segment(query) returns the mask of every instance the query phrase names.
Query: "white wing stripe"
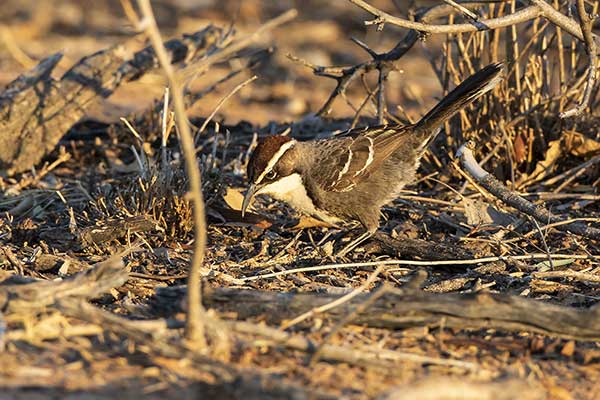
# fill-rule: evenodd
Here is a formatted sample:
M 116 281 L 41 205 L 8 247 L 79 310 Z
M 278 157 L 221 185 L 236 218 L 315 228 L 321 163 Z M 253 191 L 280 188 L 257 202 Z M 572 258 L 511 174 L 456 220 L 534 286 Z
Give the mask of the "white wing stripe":
M 373 139 L 369 136 L 365 136 L 365 138 L 369 140 L 369 154 L 364 166 L 358 171 L 354 174 L 355 178 L 357 176 L 365 170 L 372 162 L 374 158 L 374 146 Z
M 336 182 L 331 185 L 331 186 L 335 186 L 342 178 L 348 171 L 350 167 L 353 155 L 353 153 L 349 148 L 348 151 L 348 158 L 342 170 L 338 173 L 338 177 Z

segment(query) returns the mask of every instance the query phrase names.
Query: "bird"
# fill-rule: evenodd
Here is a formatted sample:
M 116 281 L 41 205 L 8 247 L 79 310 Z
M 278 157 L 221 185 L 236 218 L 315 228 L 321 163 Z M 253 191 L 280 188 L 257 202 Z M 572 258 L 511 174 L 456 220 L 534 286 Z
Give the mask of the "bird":
M 471 75 L 450 92 L 415 124 L 405 125 L 382 125 L 348 130 L 343 134 L 323 139 L 300 141 L 284 135 L 270 135 L 261 139 L 250 157 L 247 168 L 249 184 L 243 200 L 241 212 L 243 218 L 251 201 L 255 196 L 263 194 L 287 203 L 300 212 L 337 227 L 350 222 L 359 222 L 364 229 L 364 233 L 338 254 L 344 255 L 378 231 L 381 207 L 395 199 L 405 186 L 415 181 L 420 159 L 445 122 L 458 112 L 495 87 L 503 78 L 505 68 L 502 63 L 492 63 Z

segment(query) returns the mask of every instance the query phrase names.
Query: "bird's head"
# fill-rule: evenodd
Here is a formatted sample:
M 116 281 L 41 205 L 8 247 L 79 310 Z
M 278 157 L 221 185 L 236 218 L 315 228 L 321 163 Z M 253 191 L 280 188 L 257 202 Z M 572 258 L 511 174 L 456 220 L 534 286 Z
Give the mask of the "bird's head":
M 296 149 L 297 142 L 293 139 L 286 136 L 276 135 L 272 135 L 264 138 L 260 141 L 253 153 L 249 161 L 247 169 L 247 174 L 249 182 L 249 186 L 244 198 L 242 206 L 242 216 L 244 215 L 253 197 L 260 194 L 269 194 L 276 198 L 281 197 L 277 195 L 289 192 L 296 185 L 300 179 L 296 169 L 298 162 L 298 153 Z

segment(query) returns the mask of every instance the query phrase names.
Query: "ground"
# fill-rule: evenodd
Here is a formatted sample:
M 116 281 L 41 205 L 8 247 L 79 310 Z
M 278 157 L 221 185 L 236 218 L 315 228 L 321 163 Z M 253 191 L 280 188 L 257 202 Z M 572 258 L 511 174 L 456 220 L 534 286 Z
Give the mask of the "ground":
M 454 152 L 467 138 L 477 141 L 476 158 L 486 159 L 485 168 L 526 198 L 567 218 L 580 218 L 591 227 L 600 225 L 600 164 L 596 161 L 600 146 L 594 96 L 590 112 L 574 121 L 560 121 L 557 112 L 572 104 L 574 96 L 552 99 L 584 73 L 585 50 L 573 47 L 574 62 L 566 67 L 573 79 L 557 83 L 557 75 L 539 77 L 557 66 L 553 50 L 539 52 L 544 45 L 537 35 L 529 48 L 524 27 L 521 64 L 524 86 L 517 93 L 512 70 L 504 87 L 452 122 L 424 157 L 417 182 L 383 211 L 380 231 L 400 241 L 418 241 L 424 246 L 439 243 L 468 253 L 470 258 L 505 256 L 493 262 L 388 266 L 373 276 L 376 266 L 364 263 L 394 259 L 432 261 L 418 254 L 394 253 L 370 242 L 340 260 L 334 253 L 350 237 L 327 227 L 298 228 L 313 224 L 282 204 L 259 197 L 248 220 L 239 218 L 248 155 L 256 136 L 286 132 L 303 140 L 348 128 L 366 94 L 364 86 L 376 88 L 376 73 L 354 83 L 325 119 L 315 115 L 335 87 L 335 80 L 313 75 L 311 69 L 288 58 L 288 54 L 318 65 L 352 65 L 368 60 L 368 54 L 348 39 L 355 36 L 379 52 L 388 51 L 406 32 L 387 25 L 382 32 L 362 24 L 369 16 L 348 2 L 306 1 L 264 2 L 254 1 L 196 2 L 167 0 L 154 3 L 158 24 L 166 38 L 196 31 L 208 24 L 235 28 L 241 38 L 274 16 L 296 6 L 299 16 L 263 36 L 238 58 L 217 65 L 190 83 L 190 91 L 200 92 L 239 67 L 243 72 L 206 92 L 189 110 L 190 121 L 198 127 L 232 89 L 252 76 L 258 77 L 226 101 L 197 139 L 207 205 L 208 241 L 204 265 L 206 293 L 225 288 L 342 295 L 372 279 L 364 290 L 375 292 L 385 283 L 398 288 L 412 280 L 418 270 L 428 273 L 421 287 L 429 293 L 499 293 L 580 309 L 594 307 L 600 297 L 599 241 L 546 226 L 505 205 L 474 183 L 454 159 Z M 192 355 L 174 345 L 172 354 L 138 331 L 130 333 L 51 307 L 25 312 L 0 314 L 0 398 L 191 398 L 202 394 L 220 398 L 252 397 L 371 398 L 398 390 L 393 399 L 425 385 L 441 392 L 467 382 L 472 390 L 495 390 L 495 398 L 595 399 L 600 391 L 600 342 L 520 330 L 447 327 L 444 322 L 394 329 L 353 324 L 338 325 L 328 313 L 314 315 L 286 330 L 295 337 L 355 350 L 396 351 L 397 360 L 380 362 L 311 359 L 311 352 L 231 325 L 232 345 L 230 354 Z M 186 182 L 175 134 L 170 137 L 168 173 L 158 165 L 160 146 L 160 117 L 165 81 L 159 69 L 125 85 L 84 117 L 34 171 L 2 178 L 0 205 L 0 280 L 12 283 L 32 279 L 57 282 L 118 254 L 130 273 L 125 283 L 92 300 L 94 306 L 131 320 L 167 321 L 174 326 L 163 343 L 173 343 L 181 336 L 185 305 L 182 295 L 194 240 L 190 206 L 185 195 Z M 117 1 L 9 1 L 0 12 L 0 88 L 45 57 L 58 51 L 65 53 L 54 74 L 59 76 L 82 57 L 119 43 L 132 52 L 146 45 L 144 35 L 136 35 Z M 388 120 L 414 121 L 442 96 L 444 87 L 468 76 L 468 57 L 483 65 L 488 54 L 472 43 L 485 43 L 492 36 L 447 38 L 434 35 L 420 41 L 399 61 L 387 84 Z M 246 322 L 278 328 L 291 318 L 276 307 L 272 314 L 245 315 Z M 207 304 L 222 321 L 234 322 L 243 312 L 208 295 Z M 356 265 L 254 279 L 266 273 L 335 263 Z M 96 240 L 90 231 L 108 226 L 122 229 L 109 240 Z M 252 50 L 272 49 L 254 68 L 243 68 Z M 358 125 L 374 123 L 376 107 L 368 101 Z M 390 1 L 371 2 L 391 12 L 402 13 Z M 432 357 L 429 362 L 408 360 L 406 353 Z M 141 141 L 120 121 L 128 119 L 141 137 Z M 554 270 L 569 272 L 561 276 L 543 275 Z M 449 53 L 457 65 L 442 62 Z M 551 42 L 554 31 L 543 31 Z M 436 2 L 416 2 L 422 7 Z M 139 221 L 153 221 L 149 228 Z

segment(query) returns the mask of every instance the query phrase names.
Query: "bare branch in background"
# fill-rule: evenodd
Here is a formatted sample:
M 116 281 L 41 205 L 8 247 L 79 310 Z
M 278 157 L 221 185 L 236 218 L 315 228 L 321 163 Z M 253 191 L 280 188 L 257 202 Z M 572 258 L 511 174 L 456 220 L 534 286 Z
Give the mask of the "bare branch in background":
M 387 23 L 411 30 L 393 49 L 386 53 L 379 54 L 371 49 L 366 44 L 353 40 L 372 56 L 371 60 L 348 67 L 337 67 L 317 66 L 290 56 L 292 60 L 299 62 L 312 69 L 315 75 L 337 80 L 337 85 L 317 114 L 323 117 L 331 112 L 333 103 L 337 97 L 344 96 L 351 82 L 358 76 L 364 75 L 374 70 L 379 72 L 377 99 L 377 118 L 379 123 L 385 122 L 385 84 L 390 72 L 398 69 L 396 63 L 408 52 L 421 36 L 426 33 L 453 34 L 501 29 L 539 18 L 544 18 L 561 30 L 567 32 L 580 41 L 585 41 L 590 57 L 590 64 L 584 97 L 578 109 L 588 104 L 595 81 L 596 61 L 596 37 L 591 31 L 591 20 L 587 15 L 581 19 L 581 24 L 565 15 L 543 0 L 530 0 L 530 5 L 521 8 L 510 14 L 488 19 L 479 18 L 469 9 L 496 2 L 492 1 L 456 1 L 445 0 L 445 4 L 432 7 L 417 14 L 414 20 L 399 18 L 377 8 L 362 0 L 347 0 L 351 3 L 370 13 L 376 19 L 364 22 L 368 25 L 377 25 L 380 29 Z M 447 24 L 430 24 L 437 19 L 457 12 L 470 19 L 469 23 Z

